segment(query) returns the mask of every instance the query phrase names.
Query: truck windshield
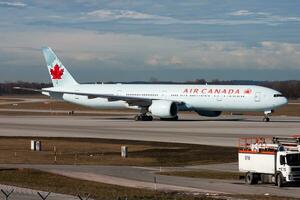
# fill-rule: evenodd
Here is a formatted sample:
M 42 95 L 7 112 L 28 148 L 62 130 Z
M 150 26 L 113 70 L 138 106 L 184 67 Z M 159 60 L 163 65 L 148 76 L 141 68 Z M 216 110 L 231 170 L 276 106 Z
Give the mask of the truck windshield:
M 287 154 L 286 156 L 287 164 L 290 166 L 300 166 L 300 154 Z

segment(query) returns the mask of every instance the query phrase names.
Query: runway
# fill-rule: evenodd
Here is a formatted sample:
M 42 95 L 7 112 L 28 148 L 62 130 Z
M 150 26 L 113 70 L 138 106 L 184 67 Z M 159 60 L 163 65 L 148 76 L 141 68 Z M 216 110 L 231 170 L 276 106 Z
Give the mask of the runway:
M 0 115 L 0 136 L 33 136 L 56 137 L 72 137 L 122 139 L 148 141 L 170 142 L 213 145 L 226 146 L 237 146 L 238 138 L 243 137 L 266 136 L 287 136 L 300 134 L 300 117 L 275 116 L 271 118 L 272 121 L 268 123 L 261 121 L 262 117 L 252 116 L 223 116 L 213 119 L 201 117 L 191 114 L 183 114 L 180 121 L 163 121 L 141 122 L 133 121 L 131 115 L 119 117 L 106 115 L 107 116 L 14 116 Z

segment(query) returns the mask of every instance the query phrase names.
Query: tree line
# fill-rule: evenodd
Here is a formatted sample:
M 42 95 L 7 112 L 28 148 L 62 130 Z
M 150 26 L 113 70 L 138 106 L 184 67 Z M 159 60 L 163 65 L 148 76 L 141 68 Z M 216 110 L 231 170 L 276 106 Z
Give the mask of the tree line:
M 282 92 L 283 95 L 290 99 L 295 99 L 300 98 L 300 81 L 296 80 L 282 81 L 254 81 L 248 80 L 250 81 L 233 80 L 229 81 L 215 80 L 208 82 L 204 79 L 195 79 L 197 80 L 182 82 L 167 82 L 169 81 L 162 82 L 158 81 L 152 82 L 122 82 L 125 83 L 131 83 L 142 84 L 153 83 L 157 84 L 161 83 L 166 84 L 213 84 L 222 85 L 220 84 L 229 85 L 258 85 L 267 87 L 272 88 L 278 91 Z M 45 83 L 27 82 L 20 81 L 16 82 L 12 82 L 0 83 L 0 95 L 5 95 L 28 94 L 36 94 L 36 92 L 18 90 L 12 89 L 15 87 L 33 88 L 37 89 L 49 87 L 53 87 L 51 83 Z M 112 83 L 114 82 L 109 82 Z

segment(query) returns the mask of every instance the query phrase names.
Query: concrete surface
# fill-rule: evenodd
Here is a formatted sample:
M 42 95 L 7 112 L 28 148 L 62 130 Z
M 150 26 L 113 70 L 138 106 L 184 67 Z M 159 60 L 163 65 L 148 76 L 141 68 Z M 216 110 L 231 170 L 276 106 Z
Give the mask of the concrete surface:
M 218 171 L 233 172 L 237 172 L 238 170 L 238 163 L 236 162 L 232 163 L 228 163 L 224 164 L 225 163 L 220 164 L 216 164 L 200 165 L 188 166 L 184 167 L 184 170 L 214 170 Z
M 271 117 L 272 122 L 267 123 L 261 121 L 262 117 L 252 116 L 222 116 L 214 119 L 210 119 L 191 114 L 183 114 L 180 121 L 165 121 L 137 122 L 132 120 L 131 116 L 116 117 L 116 116 L 58 116 L 14 116 L 0 115 L 0 136 L 35 136 L 68 137 L 78 137 L 123 139 L 136 140 L 185 143 L 202 144 L 226 146 L 236 146 L 239 137 L 268 136 L 286 136 L 300 134 L 300 117 Z

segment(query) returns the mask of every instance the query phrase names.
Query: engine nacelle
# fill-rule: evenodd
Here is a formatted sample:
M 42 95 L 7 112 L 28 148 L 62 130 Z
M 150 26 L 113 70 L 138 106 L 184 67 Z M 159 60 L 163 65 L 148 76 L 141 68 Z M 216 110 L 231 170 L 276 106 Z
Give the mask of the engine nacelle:
M 199 110 L 195 110 L 199 115 L 209 117 L 219 117 L 217 116 L 221 115 L 221 111 L 211 111 Z
M 178 111 L 178 107 L 176 103 L 171 101 L 165 100 L 153 100 L 151 105 L 148 110 L 152 113 L 152 115 L 162 118 L 173 118 L 177 116 Z

